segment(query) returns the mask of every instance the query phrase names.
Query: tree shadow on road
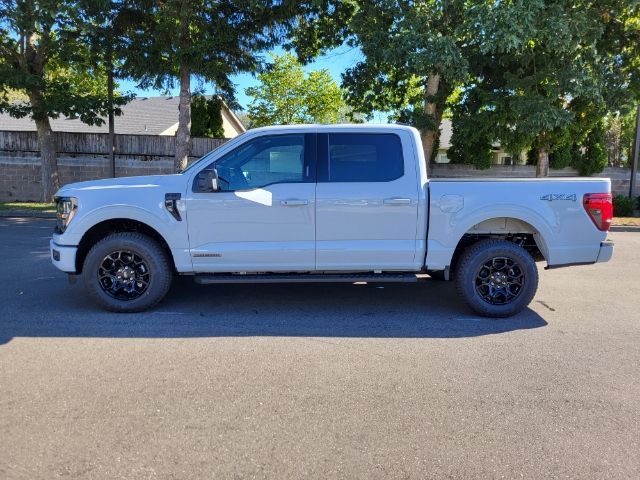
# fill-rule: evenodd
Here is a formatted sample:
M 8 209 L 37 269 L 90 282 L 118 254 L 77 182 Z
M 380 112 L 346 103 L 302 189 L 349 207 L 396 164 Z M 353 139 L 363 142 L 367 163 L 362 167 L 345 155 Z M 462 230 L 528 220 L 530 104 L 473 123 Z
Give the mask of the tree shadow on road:
M 187 277 L 177 278 L 167 298 L 153 311 L 136 314 L 115 314 L 102 311 L 88 300 L 81 285 L 68 286 L 62 276 L 56 273 L 57 281 L 49 283 L 46 294 L 41 294 L 37 288 L 24 294 L 17 305 L 8 305 L 12 313 L 0 319 L 0 345 L 17 337 L 159 338 L 185 338 L 271 336 L 378 338 L 453 338 L 474 337 L 544 327 L 548 323 L 530 308 L 509 319 L 487 319 L 473 315 L 456 294 L 452 282 L 427 281 L 423 284 L 389 285 L 313 284 L 196 285 Z

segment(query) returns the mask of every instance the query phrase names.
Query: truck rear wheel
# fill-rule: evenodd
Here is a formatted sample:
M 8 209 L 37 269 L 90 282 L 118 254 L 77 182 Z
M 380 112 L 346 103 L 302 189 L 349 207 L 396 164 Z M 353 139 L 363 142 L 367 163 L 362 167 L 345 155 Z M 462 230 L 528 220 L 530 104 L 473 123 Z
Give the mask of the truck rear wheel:
M 511 242 L 495 239 L 486 239 L 478 242 L 468 247 L 463 253 L 458 263 L 456 271 L 456 282 L 458 291 L 473 310 L 480 315 L 488 317 L 508 317 L 516 314 L 524 309 L 532 300 L 536 292 L 538 284 L 538 271 L 534 260 L 525 249 Z
M 90 250 L 85 259 L 82 272 L 84 284 L 91 298 L 105 309 L 117 312 L 138 312 L 151 308 L 163 299 L 170 287 L 172 279 L 172 273 L 168 256 L 154 239 L 136 232 L 121 232 L 109 235 L 100 241 Z

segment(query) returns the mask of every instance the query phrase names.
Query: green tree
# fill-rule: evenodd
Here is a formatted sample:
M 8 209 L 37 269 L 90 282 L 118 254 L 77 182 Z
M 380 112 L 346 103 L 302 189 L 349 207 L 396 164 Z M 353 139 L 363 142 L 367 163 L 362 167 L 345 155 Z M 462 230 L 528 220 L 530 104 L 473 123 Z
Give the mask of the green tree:
M 141 88 L 172 88 L 176 83 L 180 86 L 179 125 L 176 134 L 176 170 L 186 167 L 190 144 L 191 110 L 191 78 L 195 77 L 214 85 L 217 95 L 223 96 L 230 106 L 236 106 L 234 99 L 234 86 L 230 76 L 239 72 L 253 72 L 259 69 L 261 62 L 260 52 L 275 45 L 287 31 L 288 25 L 300 11 L 298 2 L 292 0 L 246 1 L 223 0 L 216 2 L 200 0 L 133 0 L 140 21 L 130 35 L 123 71 L 128 75 L 139 80 Z
M 606 150 L 607 150 L 608 162 L 611 166 L 621 167 L 627 165 L 632 155 L 633 143 L 635 136 L 635 132 L 636 112 L 635 108 L 629 108 L 629 111 L 625 113 L 619 111 L 609 113 L 604 121 Z
M 16 117 L 30 116 L 36 124 L 42 162 L 41 166 L 44 201 L 50 201 L 59 186 L 55 140 L 49 120 L 61 115 L 78 117 L 84 122 L 90 124 L 101 124 L 108 111 L 104 71 L 92 67 L 88 59 L 88 48 L 79 40 L 81 36 L 78 25 L 82 22 L 75 2 L 62 0 L 0 0 L 0 110 Z M 16 101 L 15 92 L 26 95 L 28 101 Z
M 293 55 L 288 53 L 282 56 L 273 56 L 273 64 L 265 71 L 258 75 L 260 86 L 247 88 L 245 93 L 254 98 L 248 108 L 248 113 L 252 127 L 282 124 L 317 123 L 335 123 L 344 118 L 344 103 L 341 90 L 327 70 L 314 71 L 305 76 L 302 66 Z
M 482 105 L 482 99 L 473 91 L 469 91 L 464 102 L 458 102 L 452 109 L 453 118 L 451 144 L 447 154 L 452 163 L 470 164 L 480 169 L 487 169 L 491 166 L 491 162 L 493 157 L 492 144 L 495 139 L 493 130 L 489 122 L 475 122 L 472 117 L 480 114 L 479 110 Z
M 563 144 L 551 152 L 549 158 L 550 168 L 557 169 L 562 169 L 568 167 L 572 165 L 572 145 L 567 144 Z
M 140 18 L 135 8 L 130 8 L 128 0 L 77 0 L 77 7 L 79 14 L 80 23 L 79 27 L 81 34 L 80 40 L 87 50 L 91 67 L 105 72 L 108 110 L 108 125 L 111 174 L 114 178 L 116 174 L 115 159 L 115 115 L 119 113 L 118 104 L 133 98 L 133 94 L 123 95 L 116 91 L 116 85 L 115 81 L 122 58 L 127 53 L 127 34 L 132 31 Z
M 605 132 L 603 123 L 599 122 L 594 129 L 589 132 L 584 143 L 584 153 L 578 152 L 574 157 L 573 162 L 573 166 L 578 170 L 580 175 L 589 176 L 602 171 L 607 165 L 608 160 L 607 155 L 605 141 Z
M 362 51 L 362 60 L 344 73 L 342 85 L 346 93 L 346 101 L 354 110 L 371 116 L 375 111 L 391 112 L 392 118 L 415 125 L 421 132 L 426 159 L 435 154 L 440 124 L 447 100 L 459 83 L 466 78 L 468 65 L 465 55 L 469 12 L 480 0 L 429 0 L 418 2 L 395 0 L 359 0 L 343 1 L 323 0 L 314 2 L 290 43 L 302 61 L 306 61 L 325 49 L 345 44 Z
M 201 95 L 193 95 L 191 104 L 192 116 L 191 135 L 195 137 L 224 138 L 224 133 L 222 113 L 223 100 L 218 97 L 212 97 L 208 99 Z
M 469 62 L 469 75 L 465 82 L 461 102 L 465 107 L 454 110 L 454 130 L 472 131 L 489 129 L 488 137 L 501 143 L 506 150 L 517 151 L 533 148 L 537 155 L 537 175 L 544 176 L 548 174 L 550 152 L 582 141 L 609 109 L 615 109 L 632 97 L 637 98 L 638 86 L 637 69 L 640 26 L 637 6 L 617 0 L 605 0 L 597 2 L 560 0 L 529 0 L 506 2 L 481 2 L 470 13 L 471 34 L 465 51 Z M 475 148 L 473 136 L 468 142 L 461 136 L 459 149 Z

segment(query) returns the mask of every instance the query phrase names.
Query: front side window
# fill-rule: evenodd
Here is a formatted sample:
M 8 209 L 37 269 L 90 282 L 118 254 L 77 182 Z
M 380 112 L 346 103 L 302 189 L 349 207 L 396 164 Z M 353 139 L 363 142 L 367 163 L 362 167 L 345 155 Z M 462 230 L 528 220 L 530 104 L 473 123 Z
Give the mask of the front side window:
M 329 182 L 386 182 L 398 179 L 404 175 L 404 163 L 400 138 L 394 134 L 337 133 L 328 135 L 328 166 L 327 177 Z
M 305 134 L 264 136 L 250 141 L 216 161 L 215 166 L 218 176 L 218 186 L 220 191 L 231 191 L 258 188 L 277 183 L 304 182 L 306 170 L 305 163 Z

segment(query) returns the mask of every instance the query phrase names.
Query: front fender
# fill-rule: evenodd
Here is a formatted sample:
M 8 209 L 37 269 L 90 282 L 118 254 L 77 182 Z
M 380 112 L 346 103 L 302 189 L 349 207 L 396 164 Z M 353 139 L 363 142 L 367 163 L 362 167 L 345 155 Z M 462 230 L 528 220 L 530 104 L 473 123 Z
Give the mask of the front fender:
M 165 241 L 169 245 L 176 269 L 180 272 L 189 272 L 193 269 L 190 255 L 186 219 L 183 215 L 183 221 L 177 221 L 161 204 L 153 211 L 138 206 L 126 205 L 113 205 L 97 207 L 92 209 L 83 210 L 83 205 L 79 204 L 78 215 L 74 218 L 63 235 L 54 235 L 54 242 L 60 245 L 77 246 L 88 231 L 100 223 L 119 219 L 140 222 L 156 231 Z
M 183 243 L 186 236 L 180 233 L 187 230 L 178 228 L 178 222 L 162 207 L 153 212 L 141 207 L 129 205 L 113 205 L 103 206 L 83 211 L 80 203 L 77 215 L 64 233 L 65 244 L 77 245 L 86 232 L 97 224 L 114 219 L 124 219 L 138 221 L 147 225 L 157 231 L 169 244 L 184 247 L 188 247 L 188 243 Z

